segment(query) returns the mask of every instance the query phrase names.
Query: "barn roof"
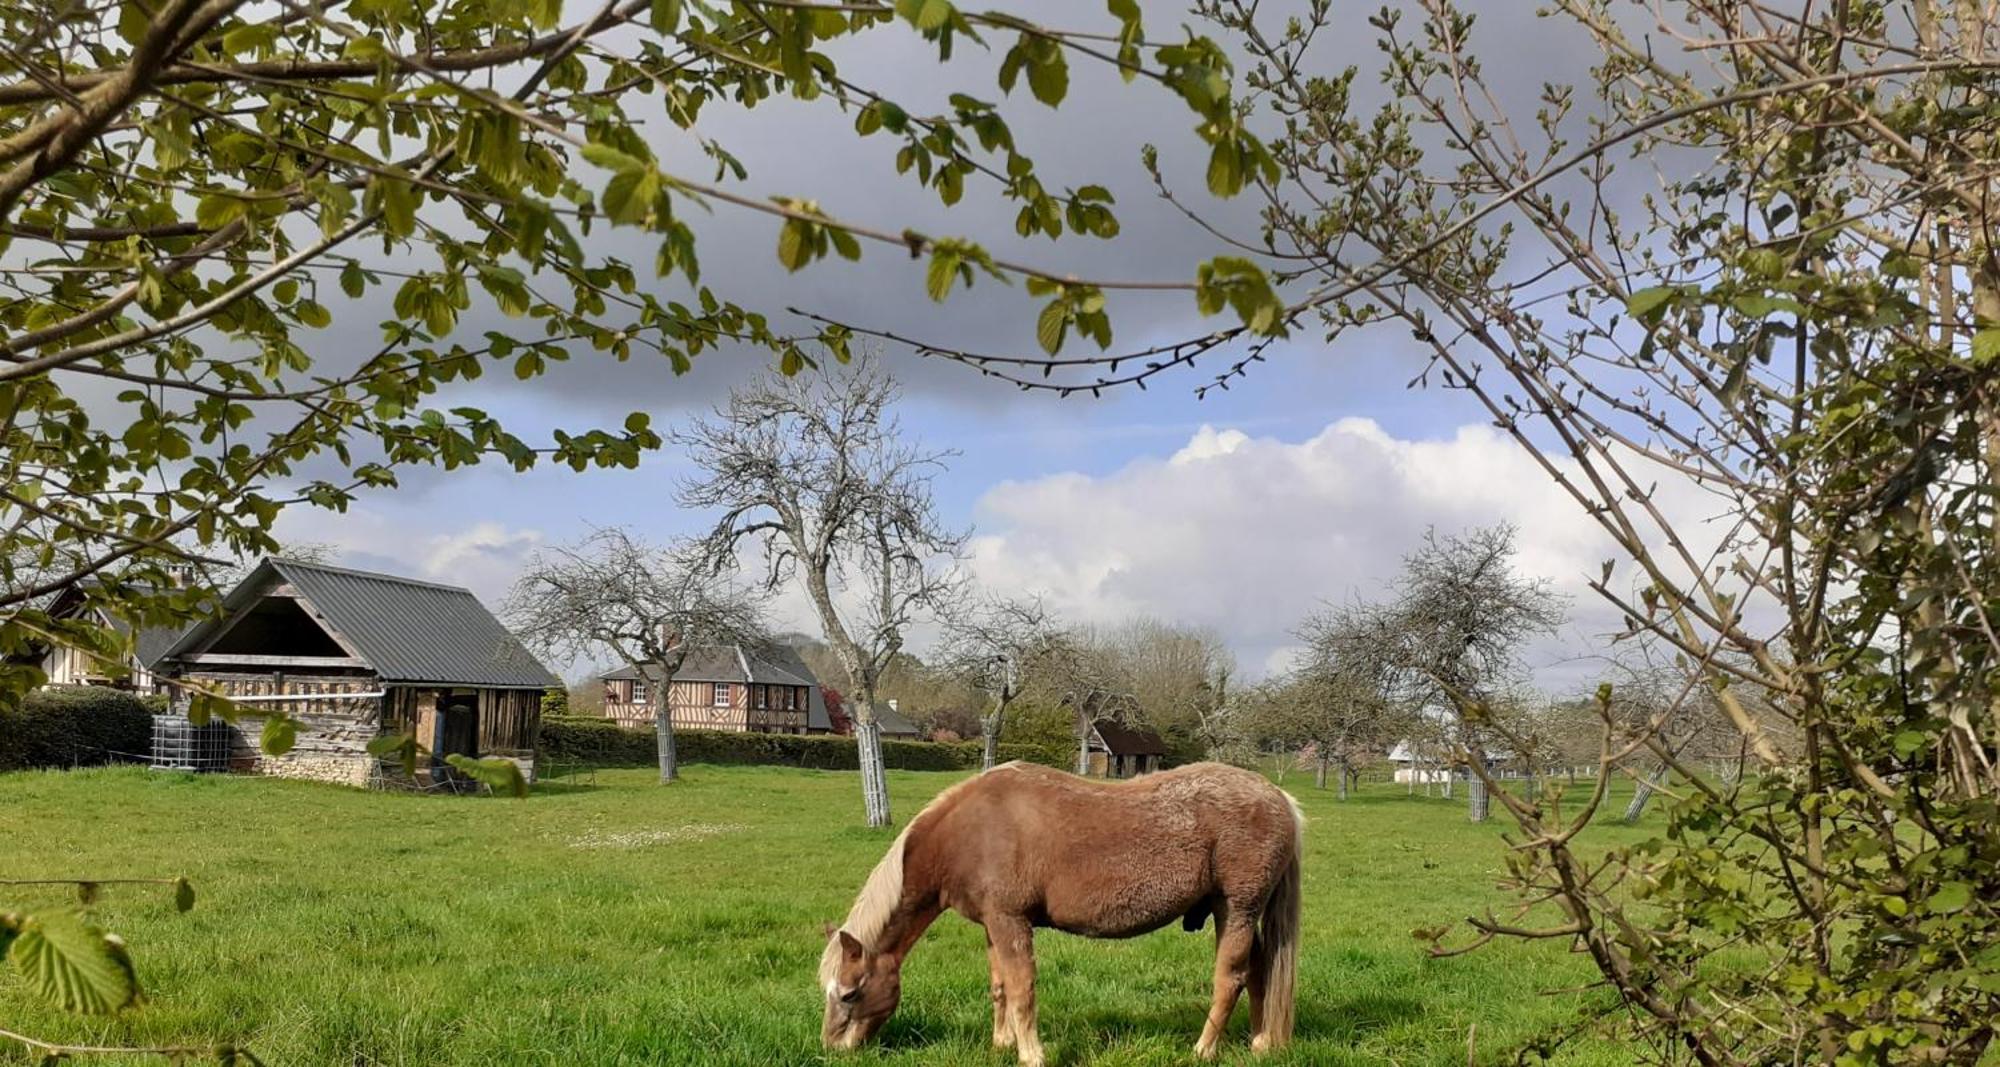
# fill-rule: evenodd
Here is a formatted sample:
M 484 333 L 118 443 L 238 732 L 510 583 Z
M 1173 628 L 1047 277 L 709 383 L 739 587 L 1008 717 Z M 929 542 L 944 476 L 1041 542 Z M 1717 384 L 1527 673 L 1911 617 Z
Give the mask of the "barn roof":
M 280 559 L 266 559 L 229 593 L 219 616 L 189 629 L 166 651 L 163 660 L 187 653 L 230 621 L 238 609 L 260 598 L 277 579 L 291 584 L 355 649 L 385 683 L 427 683 L 499 688 L 550 688 L 561 684 L 468 589 L 384 574 Z
M 1092 725 L 1110 753 L 1116 755 L 1165 755 L 1168 751 L 1164 741 L 1159 734 L 1149 728 L 1124 724 L 1108 719 L 1099 719 Z

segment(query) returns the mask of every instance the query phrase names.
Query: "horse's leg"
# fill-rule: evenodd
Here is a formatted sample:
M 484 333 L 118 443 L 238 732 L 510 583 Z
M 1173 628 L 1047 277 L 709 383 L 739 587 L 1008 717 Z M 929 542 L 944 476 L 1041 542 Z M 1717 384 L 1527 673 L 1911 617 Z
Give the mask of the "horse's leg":
M 1015 1035 L 1013 1023 L 1008 1013 L 1006 990 L 1006 969 L 1002 954 L 989 928 L 986 935 L 991 979 L 991 995 L 993 1007 L 993 1045 L 997 1048 L 1014 1047 Z
M 1218 935 L 1213 984 L 1213 999 L 1202 1034 L 1195 1047 L 1195 1054 L 1204 1059 L 1214 1058 L 1228 1020 L 1246 983 L 1253 953 L 1256 917 L 1246 909 L 1231 908 L 1217 913 Z
M 1258 950 L 1253 936 L 1248 983 L 1248 996 L 1250 1009 L 1249 1022 L 1253 1051 L 1260 1052 L 1265 1051 L 1264 1022 L 1265 1000 L 1269 978 L 1268 967 L 1263 953 Z
M 1011 1018 L 1014 1042 L 1021 1067 L 1043 1067 L 1045 1060 L 1038 1034 L 1035 994 L 1035 964 L 1033 954 L 1033 927 L 1024 917 L 990 917 L 987 924 L 988 935 L 998 957 L 1005 994 L 1005 1004 Z

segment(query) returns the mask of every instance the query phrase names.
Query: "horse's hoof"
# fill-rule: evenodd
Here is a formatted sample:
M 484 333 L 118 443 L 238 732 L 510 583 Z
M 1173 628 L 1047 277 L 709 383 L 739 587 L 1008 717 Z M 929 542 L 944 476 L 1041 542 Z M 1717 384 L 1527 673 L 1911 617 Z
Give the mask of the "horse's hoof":
M 1212 1061 L 1216 1059 L 1218 1054 L 1218 1045 L 1198 1042 L 1194 1049 L 1194 1056 L 1204 1061 Z
M 1262 1054 L 1271 1050 L 1271 1043 L 1267 1035 L 1261 1034 L 1253 1036 L 1250 1047 L 1253 1053 Z

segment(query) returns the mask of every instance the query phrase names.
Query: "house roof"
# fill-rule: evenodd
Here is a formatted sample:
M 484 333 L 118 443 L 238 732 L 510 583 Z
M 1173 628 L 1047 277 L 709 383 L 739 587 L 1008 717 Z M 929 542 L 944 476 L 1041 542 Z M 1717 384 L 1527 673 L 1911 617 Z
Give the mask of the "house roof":
M 1165 755 L 1168 751 L 1164 741 L 1157 732 L 1145 727 L 1125 724 L 1107 719 L 1099 719 L 1094 722 L 1094 728 L 1110 753 L 1116 755 Z
M 733 644 L 698 644 L 690 646 L 680 667 L 673 675 L 675 681 L 766 684 L 817 687 L 817 681 L 792 649 L 781 645 L 759 650 Z M 603 680 L 637 679 L 639 673 L 629 664 L 600 675 Z M 657 679 L 659 675 L 657 665 L 648 664 L 647 678 Z
M 883 735 L 902 735 L 915 736 L 921 733 L 914 723 L 896 709 L 891 707 L 886 702 L 876 701 L 873 706 L 876 720 Z
M 69 585 L 43 599 L 43 606 L 52 613 L 59 616 L 76 612 L 88 606 L 98 618 L 121 634 L 132 634 L 132 627 L 129 622 L 111 615 L 100 606 L 90 605 L 83 591 L 84 584 L 100 588 L 104 583 L 94 578 L 85 583 Z M 149 669 L 188 627 L 182 626 L 140 627 L 134 642 L 134 660 L 142 667 Z
M 260 598 L 277 579 L 288 582 L 348 641 L 383 681 L 394 683 L 428 683 L 500 688 L 550 688 L 561 684 L 468 589 L 395 576 L 281 559 L 266 559 L 229 593 L 217 618 L 203 622 L 182 634 L 160 658 L 167 659 L 186 654 L 226 624 L 240 608 Z

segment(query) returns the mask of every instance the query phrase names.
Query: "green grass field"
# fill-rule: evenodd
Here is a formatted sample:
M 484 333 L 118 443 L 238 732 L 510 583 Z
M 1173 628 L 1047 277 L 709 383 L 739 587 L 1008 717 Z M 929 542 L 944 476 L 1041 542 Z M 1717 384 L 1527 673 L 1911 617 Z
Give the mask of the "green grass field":
M 547 784 L 526 800 L 373 794 L 269 779 L 170 776 L 134 769 L 0 775 L 0 877 L 188 875 L 201 896 L 193 913 L 176 915 L 164 890 L 119 886 L 98 904 L 100 918 L 130 941 L 150 1002 L 112 1021 L 69 1018 L 41 1006 L 10 976 L 0 976 L 0 1028 L 91 1044 L 242 1041 L 272 1064 L 791 1064 L 827 1062 L 817 1043 L 820 1006 L 813 978 L 825 920 L 838 919 L 889 837 L 862 829 L 853 774 L 695 765 L 680 784 L 661 789 L 645 771 L 598 772 L 594 784 Z M 1553 944 L 1500 944 L 1461 958 L 1428 960 L 1408 932 L 1506 899 L 1498 890 L 1502 822 L 1467 824 L 1462 801 L 1406 797 L 1402 786 L 1374 786 L 1345 804 L 1297 777 L 1287 782 L 1310 816 L 1297 1045 L 1273 1064 L 1465 1064 L 1470 1030 L 1481 1062 L 1509 1062 L 1526 1041 L 1562 1030 L 1606 994 L 1565 992 L 1592 978 L 1588 962 Z M 1212 938 L 1171 929 L 1126 942 L 1096 942 L 1045 932 L 1038 938 L 1042 1034 L 1055 1064 L 1184 1064 L 1205 1010 Z M 986 960 L 978 929 L 948 915 L 915 951 L 906 969 L 904 1005 L 878 1048 L 832 1059 L 859 1064 L 1007 1064 L 1012 1057 L 989 1050 Z M 959 775 L 891 772 L 892 799 L 903 818 Z M 1617 1047 L 1587 1035 L 1563 1047 L 1558 1063 L 1628 1063 Z M 0 907 L 59 903 L 56 891 L 5 890 Z M 1249 1062 L 1240 1006 L 1223 1059 Z M 1645 835 L 1646 829 L 1596 830 L 1599 845 Z

